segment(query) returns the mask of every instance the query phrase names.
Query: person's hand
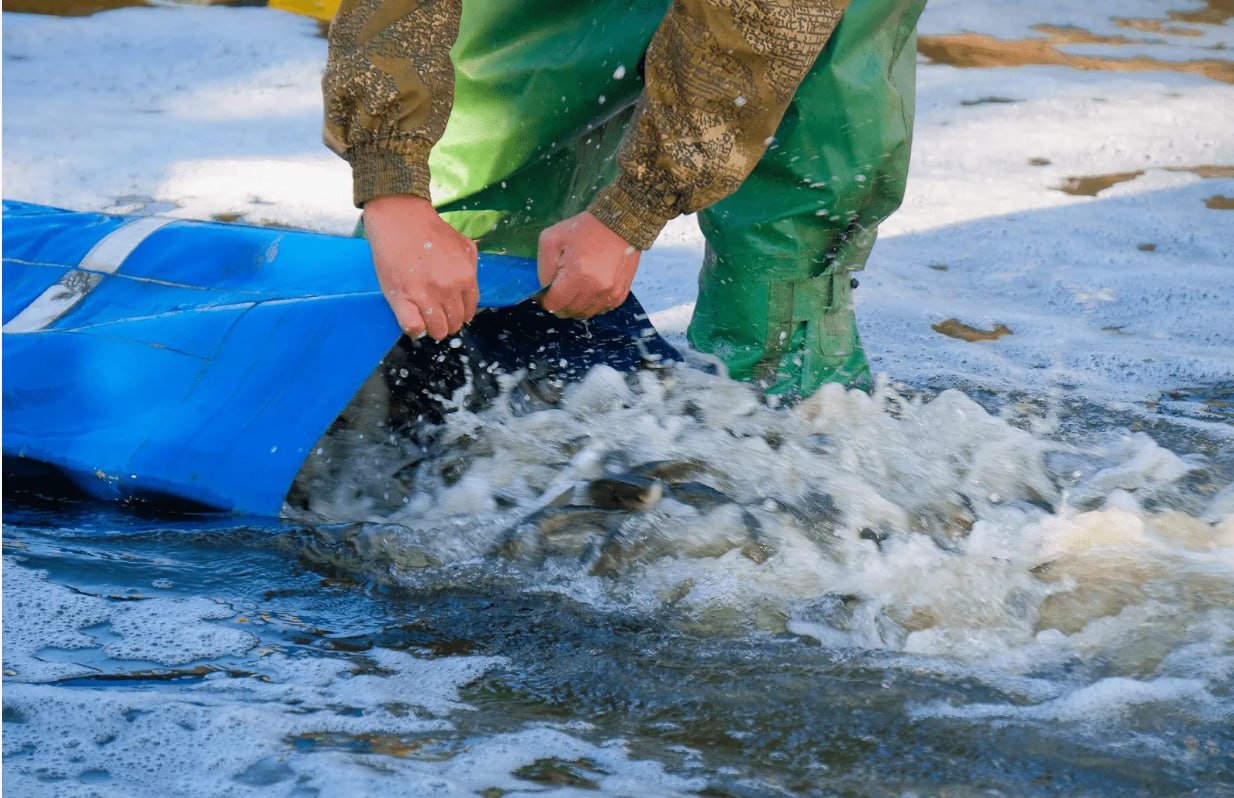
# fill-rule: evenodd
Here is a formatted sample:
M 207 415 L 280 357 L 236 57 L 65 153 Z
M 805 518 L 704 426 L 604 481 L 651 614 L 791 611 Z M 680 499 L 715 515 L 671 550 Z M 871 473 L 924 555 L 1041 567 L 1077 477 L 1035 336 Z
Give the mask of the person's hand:
M 638 266 L 641 253 L 588 212 L 583 212 L 544 230 L 540 236 L 538 250 L 538 272 L 541 285 L 550 287 L 540 300 L 541 306 L 555 315 L 568 318 L 586 318 L 612 310 L 625 302 Z
M 379 284 L 401 327 L 408 336 L 416 338 L 426 333 L 437 341 L 458 332 L 476 314 L 479 292 L 476 274 L 478 256 L 475 243 L 450 227 L 437 213 L 428 200 L 410 195 L 394 195 L 375 198 L 365 204 L 363 216 L 366 236 L 370 244 Z

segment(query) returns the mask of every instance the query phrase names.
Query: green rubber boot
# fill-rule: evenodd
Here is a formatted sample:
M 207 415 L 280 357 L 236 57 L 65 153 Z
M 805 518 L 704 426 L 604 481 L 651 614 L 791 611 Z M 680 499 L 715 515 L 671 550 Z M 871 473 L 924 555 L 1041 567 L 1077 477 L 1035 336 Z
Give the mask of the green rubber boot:
M 798 89 L 768 152 L 736 193 L 698 214 L 708 244 L 694 316 L 687 335 L 693 347 L 724 360 L 733 378 L 756 381 L 769 394 L 791 398 L 809 396 L 826 381 L 867 388 L 871 377 L 855 322 L 852 303 L 853 271 L 863 269 L 881 223 L 902 201 L 908 167 L 915 93 L 915 26 L 925 0 L 854 0 L 813 69 Z
M 760 273 L 751 279 L 749 259 L 731 260 L 721 258 L 708 246 L 700 279 L 699 297 L 688 335 L 695 349 L 713 354 L 726 364 L 730 378 L 754 382 L 767 393 L 791 401 L 810 395 L 827 381 L 868 390 L 871 384 L 869 364 L 859 339 L 851 295 L 857 282 L 848 269 L 823 269 L 815 276 L 782 276 L 771 279 Z

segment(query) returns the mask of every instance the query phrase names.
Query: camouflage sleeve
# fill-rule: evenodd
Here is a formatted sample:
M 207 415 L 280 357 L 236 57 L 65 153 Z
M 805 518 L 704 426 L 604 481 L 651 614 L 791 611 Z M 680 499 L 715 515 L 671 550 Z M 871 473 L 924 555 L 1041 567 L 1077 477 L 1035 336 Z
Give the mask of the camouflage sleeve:
M 355 205 L 360 206 L 374 197 L 395 194 L 412 194 L 429 199 L 428 153 L 443 133 L 453 101 L 454 75 L 449 52 L 458 34 L 462 0 L 343 0 L 330 28 L 327 66 L 323 78 L 324 110 L 324 141 L 328 147 L 348 160 L 353 170 Z
M 620 173 L 615 182 L 601 191 L 588 208 L 592 214 L 630 243 L 642 249 L 649 248 L 668 219 L 709 206 L 736 191 L 764 153 L 799 84 L 816 61 L 850 0 L 675 0 L 646 52 L 646 88 L 618 155 Z

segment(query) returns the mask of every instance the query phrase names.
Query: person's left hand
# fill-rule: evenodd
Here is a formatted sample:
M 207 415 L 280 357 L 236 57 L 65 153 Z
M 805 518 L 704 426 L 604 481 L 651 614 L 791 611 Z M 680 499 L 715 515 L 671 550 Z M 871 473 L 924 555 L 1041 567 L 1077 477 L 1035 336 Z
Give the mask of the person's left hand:
M 538 271 L 541 285 L 550 286 L 539 302 L 549 312 L 564 318 L 586 318 L 613 310 L 625 301 L 638 266 L 641 251 L 627 242 L 588 212 L 584 212 L 545 229 L 539 238 L 538 255 Z

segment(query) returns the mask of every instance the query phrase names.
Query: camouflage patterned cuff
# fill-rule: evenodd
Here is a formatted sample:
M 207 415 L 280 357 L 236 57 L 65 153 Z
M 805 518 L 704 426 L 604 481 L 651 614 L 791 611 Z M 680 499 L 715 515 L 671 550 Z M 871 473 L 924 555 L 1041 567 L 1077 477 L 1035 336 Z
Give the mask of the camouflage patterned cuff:
M 353 169 L 353 194 L 355 206 L 361 207 L 368 201 L 376 197 L 390 195 L 414 195 L 430 200 L 428 154 L 432 147 L 417 139 L 397 142 L 398 147 L 393 147 L 369 144 L 352 148 L 346 156 Z
M 586 210 L 630 244 L 642 250 L 649 250 L 670 217 L 654 206 L 655 202 L 629 180 L 623 172 L 616 181 L 599 192 Z

